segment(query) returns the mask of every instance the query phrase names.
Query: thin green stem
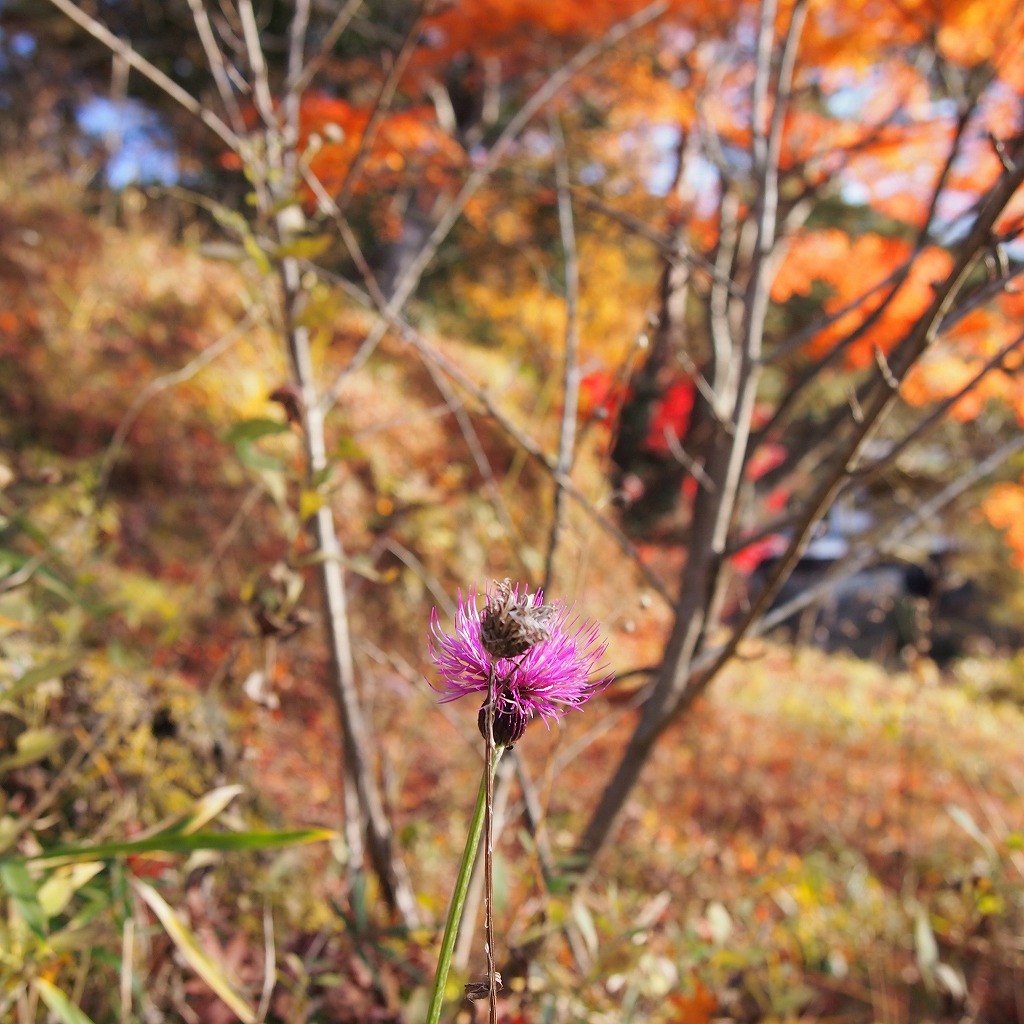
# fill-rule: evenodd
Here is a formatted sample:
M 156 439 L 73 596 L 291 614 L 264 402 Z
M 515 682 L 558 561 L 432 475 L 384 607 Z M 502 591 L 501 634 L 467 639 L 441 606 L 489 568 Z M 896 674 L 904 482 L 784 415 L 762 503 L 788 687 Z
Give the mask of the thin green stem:
M 484 823 L 487 791 L 505 747 L 497 746 L 494 751 L 494 755 L 490 765 L 486 766 L 483 774 L 447 919 L 427 1018 L 427 1024 L 438 1024 L 444 999 L 444 993 L 459 925 L 462 915 Z
M 489 1024 L 496 1024 L 497 1018 L 497 991 L 494 951 L 493 906 L 493 797 L 494 769 L 497 763 L 494 735 L 495 698 L 495 684 L 496 668 L 492 663 L 488 681 L 488 697 L 485 713 L 485 760 L 492 770 L 485 773 L 484 875 L 485 895 L 485 951 L 487 967 L 489 1018 Z

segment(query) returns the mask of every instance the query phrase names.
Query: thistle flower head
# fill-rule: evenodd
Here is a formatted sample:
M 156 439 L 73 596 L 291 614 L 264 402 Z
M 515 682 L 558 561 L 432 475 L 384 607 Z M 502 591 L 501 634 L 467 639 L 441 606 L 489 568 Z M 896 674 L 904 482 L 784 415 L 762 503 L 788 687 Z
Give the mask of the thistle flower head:
M 609 674 L 590 681 L 607 649 L 607 642 L 602 640 L 596 623 L 576 617 L 573 606 L 560 601 L 545 606 L 541 592 L 532 594 L 507 580 L 487 588 L 484 611 L 478 609 L 476 592 L 472 588 L 464 600 L 460 591 L 453 632 L 446 633 L 441 627 L 436 609 L 432 612 L 429 651 L 442 679 L 437 687 L 443 703 L 471 694 L 487 695 L 489 680 L 493 671 L 495 700 L 494 735 L 496 743 L 507 746 L 520 738 L 529 720 L 537 715 L 549 722 L 580 706 L 612 680 Z M 485 728 L 484 708 L 480 716 Z

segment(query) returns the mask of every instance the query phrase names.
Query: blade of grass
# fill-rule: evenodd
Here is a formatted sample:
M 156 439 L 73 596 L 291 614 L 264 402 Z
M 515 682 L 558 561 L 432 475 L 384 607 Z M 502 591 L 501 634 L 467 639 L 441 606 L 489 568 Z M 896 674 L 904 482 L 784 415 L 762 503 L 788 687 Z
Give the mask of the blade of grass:
M 90 845 L 69 845 L 54 847 L 31 857 L 18 859 L 28 862 L 53 861 L 99 860 L 150 852 L 191 853 L 200 850 L 236 851 L 266 849 L 324 841 L 334 838 L 335 831 L 319 828 L 273 831 L 254 831 L 234 833 L 220 833 L 198 832 L 189 834 L 163 833 L 140 840 L 133 840 Z M 15 858 L 8 858 L 8 863 L 15 862 Z
M 215 788 L 198 799 L 189 811 L 185 812 L 179 821 L 167 830 L 170 832 L 176 832 L 183 835 L 194 834 L 223 811 L 234 798 L 244 792 L 244 787 L 236 784 Z

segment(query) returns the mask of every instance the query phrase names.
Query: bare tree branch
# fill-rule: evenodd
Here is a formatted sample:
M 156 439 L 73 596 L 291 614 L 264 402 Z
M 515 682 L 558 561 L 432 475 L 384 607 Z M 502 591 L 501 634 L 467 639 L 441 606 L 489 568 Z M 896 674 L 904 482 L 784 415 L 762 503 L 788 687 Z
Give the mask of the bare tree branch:
M 207 62 L 222 102 L 228 114 L 233 130 L 238 136 L 242 136 L 246 130 L 241 110 L 238 104 L 224 57 L 216 38 L 205 7 L 201 0 L 188 0 L 189 5 L 200 41 L 207 58 Z
M 552 582 L 559 539 L 564 525 L 564 490 L 558 480 L 570 475 L 574 461 L 580 380 L 578 307 L 579 303 L 579 263 L 569 186 L 570 178 L 564 137 L 557 116 L 550 115 L 549 125 L 555 144 L 556 177 L 558 186 L 557 201 L 564 267 L 566 322 L 564 345 L 563 397 L 552 516 L 545 562 L 543 590 L 549 590 Z
M 520 537 L 492 468 L 473 424 L 462 402 L 436 367 L 427 360 L 424 365 L 448 408 L 455 417 L 499 521 L 511 543 L 522 568 L 525 564 L 519 543 Z M 304 179 L 314 192 L 321 210 L 333 219 L 342 240 L 362 279 L 373 308 L 382 316 L 387 308 L 387 301 L 372 271 L 351 228 L 339 207 L 310 169 L 304 169 Z
M 100 468 L 95 491 L 97 504 L 102 504 L 107 494 L 111 474 L 123 448 L 128 435 L 145 406 L 157 395 L 190 379 L 225 352 L 256 322 L 260 311 L 255 308 L 249 308 L 244 317 L 227 332 L 208 346 L 178 370 L 162 375 L 148 382 L 138 393 L 122 416 L 106 449 Z
M 665 584 L 640 556 L 632 542 L 616 524 L 606 517 L 590 498 L 581 491 L 570 477 L 559 474 L 553 458 L 544 452 L 540 444 L 522 430 L 499 408 L 488 391 L 477 384 L 406 321 L 395 315 L 378 313 L 400 337 L 423 357 L 438 367 L 463 390 L 478 402 L 514 442 L 549 473 L 555 476 L 566 493 L 576 501 L 592 520 L 616 542 L 622 552 L 626 554 L 649 586 L 669 604 L 672 600 Z M 303 261 L 303 266 L 339 286 L 350 296 L 368 308 L 374 308 L 374 302 L 349 280 L 312 263 Z
M 1017 434 L 984 459 L 974 464 L 934 497 L 916 509 L 895 527 L 880 532 L 876 541 L 863 545 L 840 563 L 818 583 L 808 587 L 789 601 L 767 612 L 755 621 L 745 635 L 749 638 L 763 635 L 833 591 L 845 581 L 875 561 L 879 555 L 894 554 L 915 531 L 1018 453 L 1024 450 L 1024 434 Z M 707 672 L 721 660 L 727 645 L 706 651 L 694 664 L 694 672 Z
M 398 314 L 415 291 L 424 272 L 472 197 L 488 179 L 534 116 L 584 67 L 615 46 L 628 35 L 661 16 L 667 8 L 667 0 L 657 0 L 632 16 L 616 24 L 597 40 L 583 48 L 561 68 L 550 76 L 523 105 L 505 128 L 489 151 L 483 163 L 472 171 L 457 195 L 448 206 L 419 252 L 406 268 L 389 299 L 387 310 L 389 314 Z M 377 328 L 371 331 L 351 362 L 337 377 L 321 400 L 328 410 L 336 401 L 346 377 L 363 365 L 387 329 L 387 317 L 380 320 Z
M 171 98 L 199 119 L 217 135 L 233 152 L 238 152 L 241 144 L 239 136 L 216 114 L 163 73 L 131 46 L 112 33 L 100 22 L 82 10 L 71 0 L 49 0 L 57 9 L 120 57 L 128 64 L 155 84 Z
M 346 210 L 365 163 L 369 156 L 381 124 L 391 108 L 398 85 L 418 44 L 423 15 L 423 3 L 421 2 L 385 80 L 375 99 L 369 120 L 360 138 L 358 148 L 346 172 L 335 201 L 338 210 L 342 213 Z
M 256 108 L 269 134 L 278 127 L 269 80 L 269 73 L 260 40 L 260 34 L 251 0 L 238 0 L 238 8 L 252 81 L 253 92 Z
M 287 92 L 302 93 L 310 83 L 323 65 L 328 55 L 362 5 L 363 0 L 347 0 L 343 7 L 337 12 L 331 24 L 325 32 L 320 42 L 317 53 L 312 57 L 307 59 L 294 78 L 290 73 L 286 88 Z
M 879 374 L 860 422 L 853 425 L 838 462 L 809 499 L 803 519 L 766 585 L 709 667 L 687 681 L 685 702 L 679 708 L 687 707 L 707 686 L 732 656 L 741 640 L 770 604 L 802 553 L 815 527 L 842 487 L 879 421 L 895 399 L 891 389 Z M 890 371 L 899 382 L 936 338 L 944 318 L 987 239 L 996 220 L 1013 194 L 1024 181 L 1024 140 L 1019 140 L 1014 149 L 1012 171 L 1004 173 L 982 200 L 979 214 L 970 232 L 958 248 L 953 268 L 945 280 L 935 288 L 936 294 L 927 312 L 919 319 L 890 362 Z

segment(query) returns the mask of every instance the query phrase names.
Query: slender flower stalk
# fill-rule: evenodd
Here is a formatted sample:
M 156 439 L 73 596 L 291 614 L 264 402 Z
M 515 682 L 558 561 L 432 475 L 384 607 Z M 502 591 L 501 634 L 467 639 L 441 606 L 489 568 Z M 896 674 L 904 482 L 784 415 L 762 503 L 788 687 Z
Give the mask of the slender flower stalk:
M 486 772 L 481 782 L 455 886 L 450 904 L 437 965 L 432 993 L 428 1011 L 427 1024 L 438 1024 L 443 1006 L 444 995 L 457 935 L 469 888 L 485 817 L 486 793 L 489 786 Z M 496 748 L 490 774 L 491 781 L 504 748 Z
M 484 871 L 485 893 L 484 897 L 485 915 L 485 953 L 487 969 L 487 995 L 489 1010 L 489 1024 L 497 1024 L 497 992 L 501 985 L 501 978 L 495 968 L 493 914 L 493 801 L 495 768 L 499 749 L 503 752 L 505 748 L 496 746 L 494 733 L 495 713 L 495 672 L 492 664 L 487 691 L 487 699 L 480 713 L 483 717 L 481 724 L 485 742 L 485 770 Z M 487 628 L 486 620 L 482 620 L 482 636 L 486 635 Z
M 530 720 L 538 716 L 548 723 L 581 706 L 611 681 L 611 675 L 601 675 L 600 663 L 607 649 L 596 624 L 575 615 L 574 606 L 559 602 L 546 606 L 541 591 L 531 595 L 507 579 L 487 588 L 484 610 L 478 610 L 476 592 L 472 588 L 464 600 L 460 592 L 453 633 L 442 630 L 436 608 L 432 613 L 428 648 L 441 678 L 437 689 L 444 703 L 475 694 L 483 696 L 477 722 L 485 741 L 485 770 L 445 929 L 427 1021 L 436 1024 L 441 1012 L 445 985 L 481 833 L 485 831 L 485 896 L 487 984 L 467 986 L 467 992 L 488 996 L 491 1022 L 496 1020 L 496 994 L 501 982 L 494 965 L 493 924 L 491 909 L 492 792 L 494 773 L 503 751 L 521 738 Z

